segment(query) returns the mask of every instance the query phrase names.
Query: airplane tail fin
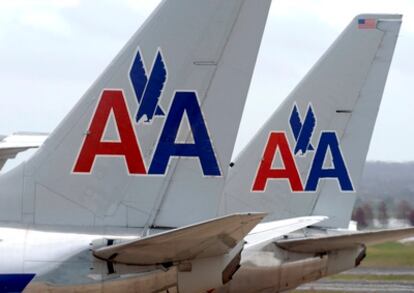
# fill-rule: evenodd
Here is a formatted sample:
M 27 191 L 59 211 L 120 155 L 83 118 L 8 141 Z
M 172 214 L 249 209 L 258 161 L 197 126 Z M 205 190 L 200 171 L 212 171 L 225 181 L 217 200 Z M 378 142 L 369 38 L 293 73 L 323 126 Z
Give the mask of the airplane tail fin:
M 183 0 L 179 1 L 163 1 L 51 135 L 35 155 L 23 165 L 0 177 L 0 220 L 22 221 L 27 223 L 96 226 L 144 227 L 159 226 L 177 227 L 217 216 L 217 208 L 231 157 L 271 0 L 210 0 Z
M 401 23 L 401 15 L 388 15 L 366 14 L 355 17 L 344 31 L 258 132 L 236 159 L 229 173 L 221 206 L 222 212 L 259 211 L 272 213 L 271 219 L 286 218 L 309 215 L 321 215 L 330 217 L 320 226 L 339 227 L 347 227 L 350 219 L 366 157 Z

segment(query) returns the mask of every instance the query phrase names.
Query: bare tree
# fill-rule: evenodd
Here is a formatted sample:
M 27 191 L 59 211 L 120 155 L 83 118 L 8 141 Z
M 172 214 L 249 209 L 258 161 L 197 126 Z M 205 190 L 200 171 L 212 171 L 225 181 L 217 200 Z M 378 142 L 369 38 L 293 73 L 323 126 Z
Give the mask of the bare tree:
M 362 207 L 364 211 L 366 222 L 367 226 L 372 226 L 374 217 L 373 211 L 370 203 L 365 203 Z
M 412 226 L 414 226 L 414 210 L 411 210 L 411 211 L 408 216 L 408 218 L 407 218 Z
M 397 216 L 397 218 L 402 219 L 409 219 L 410 214 L 412 210 L 410 203 L 406 200 L 401 200 L 398 205 Z
M 386 201 L 382 201 L 379 205 L 378 210 L 378 219 L 380 223 L 383 227 L 386 227 L 388 223 L 389 215 L 388 217 L 387 206 L 385 202 Z
M 362 229 L 367 227 L 368 225 L 366 220 L 365 213 L 364 209 L 361 207 L 357 207 L 354 211 L 352 216 L 352 220 L 356 221 L 358 229 Z

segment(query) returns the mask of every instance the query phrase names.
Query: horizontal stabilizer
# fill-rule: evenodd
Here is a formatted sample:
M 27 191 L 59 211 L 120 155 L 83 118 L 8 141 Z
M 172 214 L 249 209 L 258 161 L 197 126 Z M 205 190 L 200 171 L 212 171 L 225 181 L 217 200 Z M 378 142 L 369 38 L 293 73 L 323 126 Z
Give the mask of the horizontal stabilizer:
M 171 230 L 167 232 L 135 240 L 97 249 L 94 251 L 94 255 L 98 258 L 113 262 L 134 265 L 149 265 L 180 261 L 221 255 L 227 253 L 239 243 L 267 214 L 262 213 L 250 213 L 246 214 L 236 214 L 218 218 L 182 228 Z
M 414 228 L 405 228 L 403 229 L 394 229 L 364 232 L 329 236 L 304 238 L 298 239 L 276 241 L 278 246 L 289 251 L 311 253 L 317 253 L 348 248 L 363 244 L 365 245 L 369 245 L 402 239 L 407 237 L 414 236 Z
M 0 136 L 0 171 L 8 159 L 14 159 L 18 153 L 25 151 L 31 148 L 38 148 L 44 141 L 47 137 L 47 134 L 41 133 L 30 133 L 23 132 L 19 133 L 16 133 L 12 135 L 8 136 Z
M 320 222 L 328 218 L 325 216 L 311 216 L 307 217 L 301 217 L 269 222 L 259 224 L 247 235 L 245 239 L 247 243 L 245 247 L 250 247 L 270 241 L 274 239 L 298 230 L 302 229 Z

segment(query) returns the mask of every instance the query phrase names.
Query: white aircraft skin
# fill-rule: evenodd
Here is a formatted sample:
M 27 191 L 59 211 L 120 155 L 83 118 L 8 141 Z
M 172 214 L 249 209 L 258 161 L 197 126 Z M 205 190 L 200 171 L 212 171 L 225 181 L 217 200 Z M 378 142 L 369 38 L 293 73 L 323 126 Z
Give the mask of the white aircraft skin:
M 102 235 L 102 229 L 93 229 L 89 228 L 73 230 L 69 228 L 63 229 L 59 226 L 60 232 L 52 232 L 57 227 L 28 227 L 3 224 L 0 230 L 0 235 L 5 236 L 0 243 L 1 260 L 0 269 L 3 275 L 14 274 L 16 279 L 25 274 L 36 274 L 36 282 L 30 283 L 24 292 L 42 292 L 46 291 L 59 292 L 67 290 L 92 290 L 92 292 L 110 291 L 125 285 L 123 291 L 132 286 L 134 293 L 141 287 L 144 291 L 139 292 L 152 292 L 167 288 L 175 288 L 181 292 L 194 292 L 193 288 L 199 292 L 202 279 L 209 279 L 205 275 L 191 276 L 191 284 L 177 284 L 177 278 L 170 278 L 171 271 L 166 270 L 165 265 L 141 266 L 130 266 L 115 263 L 113 269 L 115 273 L 108 272 L 108 265 L 106 261 L 98 260 L 90 251 L 110 239 L 115 239 L 125 241 L 136 239 L 136 235 L 142 234 L 143 229 L 114 229 Z M 257 253 L 261 252 L 271 239 L 326 219 L 326 217 L 305 217 L 295 219 L 259 224 L 246 239 L 247 246 L 242 255 L 242 262 L 258 261 Z M 273 264 L 271 270 L 278 269 L 281 262 L 280 258 L 271 257 L 266 261 Z M 157 284 L 148 281 L 148 276 L 157 277 Z M 158 234 L 161 230 L 154 229 L 151 233 Z M 263 235 L 264 231 L 271 232 L 271 236 Z M 236 247 L 235 251 L 239 251 L 241 247 Z M 249 278 L 256 276 L 249 273 Z M 1 292 L 6 292 L 3 287 Z M 245 287 L 244 282 L 240 284 Z M 252 289 L 257 288 L 257 284 Z
M 0 292 L 191 292 L 280 292 L 294 288 L 301 284 L 357 266 L 365 256 L 366 244 L 401 238 L 414 233 L 413 229 L 357 233 L 340 229 L 347 223 L 371 136 L 401 22 L 400 15 L 358 15 L 344 32 L 238 157 L 233 167 L 228 168 L 271 0 L 167 0 L 160 5 L 32 158 L 0 177 Z M 279 151 L 292 156 L 298 176 L 291 172 L 274 175 L 279 166 L 263 150 L 274 133 L 289 147 L 282 150 L 281 140 L 276 141 Z M 324 136 L 331 153 L 331 160 L 323 158 L 314 190 L 307 175 L 309 166 L 314 166 Z M 308 179 L 305 186 L 288 186 Z M 338 158 L 344 169 L 339 173 Z M 307 108 L 310 119 L 303 116 Z
M 153 292 L 175 286 L 181 292 L 203 291 L 223 285 L 222 271 L 241 249 L 243 237 L 254 227 L 244 227 L 247 222 L 238 222 L 238 216 L 229 218 L 229 227 L 224 232 L 217 211 L 258 51 L 271 0 L 236 0 L 220 1 L 187 0 L 163 1 L 35 154 L 26 162 L 0 176 L 0 258 L 0 292 L 17 291 L 37 292 L 71 290 Z M 206 240 L 210 248 L 192 255 L 184 255 L 194 236 L 172 243 L 177 250 L 183 245 L 185 250 L 167 259 L 156 256 L 155 262 L 143 265 L 131 265 L 120 260 L 105 259 L 105 251 L 98 250 L 127 238 L 148 240 L 148 235 L 159 232 L 155 227 L 183 227 L 208 220 L 215 219 Z M 200 270 L 213 267 L 218 271 L 205 280 Z M 165 236 L 179 237 L 179 231 Z M 194 248 L 203 247 L 203 243 L 194 243 Z M 191 271 L 183 267 L 187 263 L 192 265 Z M 91 148 L 95 157 L 90 161 Z M 153 249 L 157 254 L 162 249 Z
M 1 235 L 5 236 L 0 244 L 1 258 L 0 270 L 4 274 L 8 273 L 13 274 L 17 272 L 22 273 L 34 273 L 39 283 L 46 282 L 57 285 L 70 287 L 82 284 L 97 284 L 96 292 L 100 291 L 99 287 L 102 276 L 103 265 L 106 263 L 98 260 L 91 255 L 91 243 L 96 240 L 107 238 L 116 238 L 131 239 L 142 233 L 142 229 L 117 229 L 113 235 L 104 234 L 100 231 L 91 229 L 72 231 L 53 232 L 49 231 L 52 227 L 39 227 L 38 230 L 32 227 L 28 227 L 2 224 L 0 231 Z M 127 275 L 137 271 L 153 271 L 155 268 L 150 266 L 131 270 L 127 270 Z M 37 290 L 41 293 L 44 288 L 42 285 L 38 286 L 34 285 L 32 289 L 29 287 L 26 291 Z M 105 274 L 110 280 L 115 277 Z

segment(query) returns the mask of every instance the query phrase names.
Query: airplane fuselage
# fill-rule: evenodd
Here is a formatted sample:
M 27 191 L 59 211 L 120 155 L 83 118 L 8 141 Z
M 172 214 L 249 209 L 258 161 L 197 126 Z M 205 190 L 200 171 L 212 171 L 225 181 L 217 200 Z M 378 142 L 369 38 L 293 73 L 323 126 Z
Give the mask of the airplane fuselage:
M 65 289 L 88 290 L 92 292 L 104 292 L 116 288 L 123 288 L 123 292 L 133 291 L 137 288 L 148 291 L 152 291 L 173 288 L 182 292 L 190 292 L 185 289 L 187 285 L 185 279 L 180 278 L 181 266 L 174 264 L 164 264 L 149 266 L 136 266 L 111 263 L 94 257 L 93 252 L 95 248 L 111 244 L 112 239 L 123 239 L 127 240 L 135 238 L 142 233 L 142 229 L 122 228 L 109 228 L 97 227 L 93 228 L 25 225 L 21 224 L 3 224 L 0 229 L 0 277 L 11 274 L 22 281 L 28 278 L 30 282 L 25 292 L 41 292 L 47 289 L 51 292 L 60 292 Z M 251 292 L 269 289 L 278 292 L 294 288 L 304 283 L 351 268 L 355 266 L 355 259 L 362 253 L 360 248 L 337 251 L 331 253 L 319 255 L 289 252 L 278 247 L 272 242 L 255 248 L 245 247 L 241 254 L 240 267 L 227 283 L 222 288 L 216 288 L 216 292 Z M 151 231 L 157 233 L 161 231 Z

